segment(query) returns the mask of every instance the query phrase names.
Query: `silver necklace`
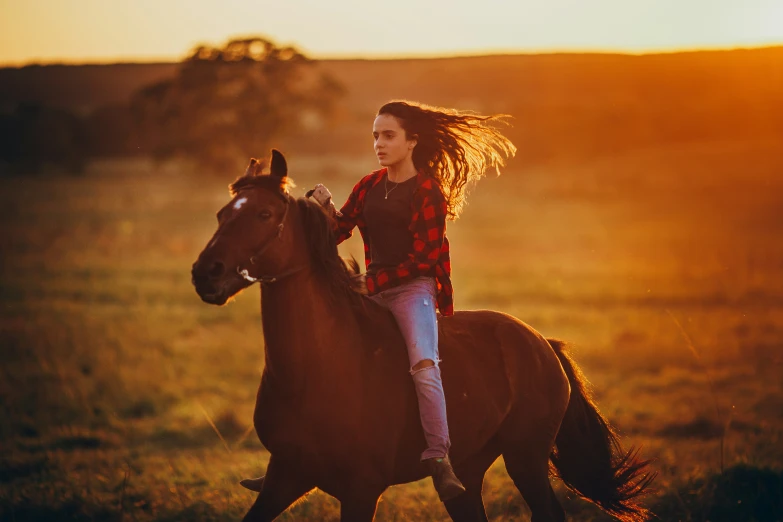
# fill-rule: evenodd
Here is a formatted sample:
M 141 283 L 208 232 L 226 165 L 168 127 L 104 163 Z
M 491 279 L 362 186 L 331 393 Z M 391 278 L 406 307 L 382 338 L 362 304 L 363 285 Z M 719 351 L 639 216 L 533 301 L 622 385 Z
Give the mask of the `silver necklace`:
M 384 186 L 385 194 L 385 199 L 387 200 L 390 193 L 399 186 L 399 183 L 395 184 L 390 191 L 388 188 L 388 175 L 387 173 L 385 180 Z

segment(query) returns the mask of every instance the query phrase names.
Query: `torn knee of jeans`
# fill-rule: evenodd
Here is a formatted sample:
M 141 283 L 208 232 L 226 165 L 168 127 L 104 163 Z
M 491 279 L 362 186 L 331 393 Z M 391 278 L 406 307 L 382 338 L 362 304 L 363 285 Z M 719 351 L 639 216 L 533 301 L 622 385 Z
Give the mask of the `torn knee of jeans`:
M 413 375 L 419 372 L 430 369 L 438 367 L 439 360 L 434 361 L 431 359 L 425 359 L 418 362 L 410 368 L 410 374 Z

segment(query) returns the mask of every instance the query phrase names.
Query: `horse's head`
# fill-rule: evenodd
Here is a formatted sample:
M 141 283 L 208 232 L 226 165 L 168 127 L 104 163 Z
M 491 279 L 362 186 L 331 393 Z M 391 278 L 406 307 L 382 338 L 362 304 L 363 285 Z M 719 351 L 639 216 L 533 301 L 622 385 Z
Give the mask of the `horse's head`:
M 231 186 L 232 200 L 217 212 L 218 228 L 192 267 L 192 281 L 199 296 L 207 303 L 221 305 L 231 297 L 258 280 L 267 281 L 284 276 L 295 262 L 294 244 L 291 238 L 289 209 L 296 204 L 287 191 L 288 181 L 286 160 L 280 152 L 273 149 L 269 175 L 260 174 L 262 163 L 252 158 L 244 176 L 236 180 Z

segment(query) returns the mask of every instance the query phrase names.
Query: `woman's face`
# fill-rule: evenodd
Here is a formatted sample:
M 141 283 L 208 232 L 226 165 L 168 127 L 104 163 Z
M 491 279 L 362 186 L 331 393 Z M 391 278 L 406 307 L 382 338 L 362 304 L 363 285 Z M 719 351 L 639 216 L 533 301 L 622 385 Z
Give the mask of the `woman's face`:
M 392 166 L 411 158 L 413 150 L 417 142 L 415 139 L 406 139 L 406 134 L 396 117 L 388 114 L 381 114 L 376 117 L 373 125 L 374 149 L 380 165 L 385 167 Z

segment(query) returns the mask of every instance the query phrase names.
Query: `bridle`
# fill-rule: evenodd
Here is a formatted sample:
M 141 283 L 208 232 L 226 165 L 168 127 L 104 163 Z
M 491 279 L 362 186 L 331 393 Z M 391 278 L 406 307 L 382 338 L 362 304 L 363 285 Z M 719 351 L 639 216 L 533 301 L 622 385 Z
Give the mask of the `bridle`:
M 299 271 L 303 270 L 305 266 L 296 267 L 275 276 L 268 276 L 254 277 L 250 275 L 248 269 L 241 269 L 239 264 L 236 268 L 237 273 L 243 278 L 251 283 L 258 282 L 262 284 L 270 284 L 289 276 Z M 261 249 L 251 256 L 249 260 L 251 265 L 255 264 L 257 257 L 260 257 L 273 243 L 276 239 L 281 239 L 290 206 L 290 199 L 283 195 L 286 203 L 285 210 L 279 224 L 277 226 L 277 233 L 261 247 Z

